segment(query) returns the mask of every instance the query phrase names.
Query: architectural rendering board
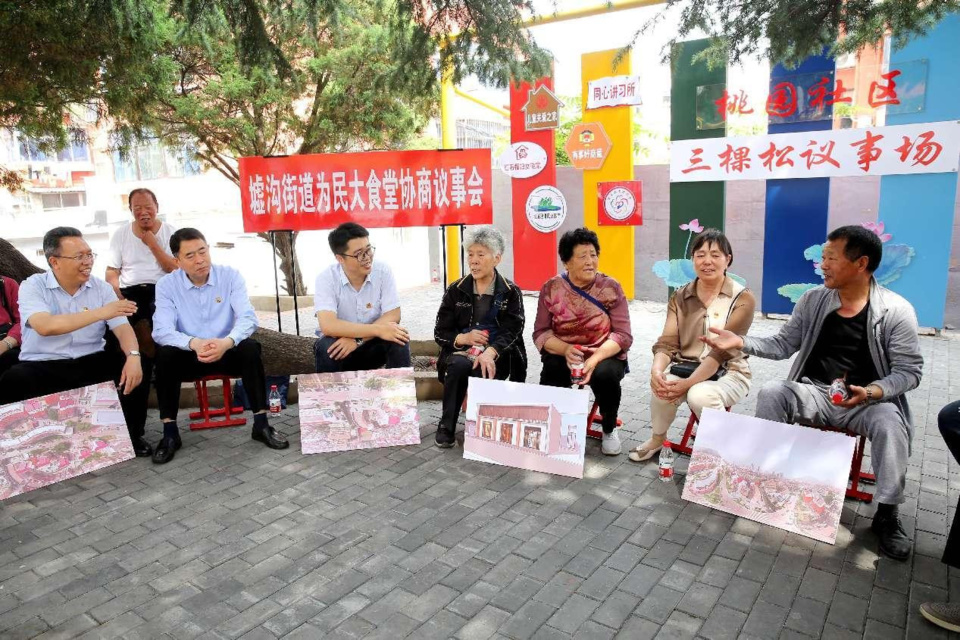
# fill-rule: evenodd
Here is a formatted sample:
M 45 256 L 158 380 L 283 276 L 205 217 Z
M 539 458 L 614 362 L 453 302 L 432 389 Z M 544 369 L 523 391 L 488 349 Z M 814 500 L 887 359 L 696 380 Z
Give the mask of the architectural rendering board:
M 463 456 L 468 459 L 577 478 L 583 478 L 583 472 L 589 392 L 579 390 L 474 378 L 469 381 Z
M 118 463 L 135 457 L 115 386 L 111 381 L 0 406 L 0 499 L 4 499 Z
M 302 453 L 307 454 L 407 445 L 420 443 L 420 430 L 413 368 L 405 368 L 304 375 L 298 376 L 300 421 Z
M 847 435 L 765 420 L 737 414 L 705 409 L 701 418 L 682 496 L 687 500 L 832 544 L 835 542 L 856 439 Z

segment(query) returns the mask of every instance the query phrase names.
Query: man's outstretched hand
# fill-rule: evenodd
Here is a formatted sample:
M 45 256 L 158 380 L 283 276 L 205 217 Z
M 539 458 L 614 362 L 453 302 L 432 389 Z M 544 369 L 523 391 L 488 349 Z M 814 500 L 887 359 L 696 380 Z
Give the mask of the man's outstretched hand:
M 742 337 L 731 331 L 724 329 L 720 329 L 711 327 L 709 330 L 714 335 L 706 336 L 702 336 L 698 339 L 714 348 L 724 351 L 742 349 L 744 343 Z

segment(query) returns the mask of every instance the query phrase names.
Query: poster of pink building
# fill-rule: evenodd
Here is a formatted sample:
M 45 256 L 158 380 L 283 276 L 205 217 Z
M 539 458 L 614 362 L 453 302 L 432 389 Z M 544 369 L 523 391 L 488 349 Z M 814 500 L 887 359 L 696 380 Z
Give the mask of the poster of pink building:
M 583 471 L 589 392 L 577 390 L 475 378 L 469 380 L 464 445 L 464 458 L 577 478 L 583 478 Z
M 133 458 L 134 454 L 114 383 L 108 382 L 0 406 L 0 499 L 4 499 L 96 470 Z
M 299 395 L 299 410 L 302 454 L 308 454 L 407 445 L 420 443 L 420 426 L 413 368 L 298 375 Z
M 701 418 L 694 450 L 690 460 L 682 497 L 687 500 L 831 544 L 835 542 L 856 439 L 842 434 L 764 420 L 753 417 L 707 409 Z

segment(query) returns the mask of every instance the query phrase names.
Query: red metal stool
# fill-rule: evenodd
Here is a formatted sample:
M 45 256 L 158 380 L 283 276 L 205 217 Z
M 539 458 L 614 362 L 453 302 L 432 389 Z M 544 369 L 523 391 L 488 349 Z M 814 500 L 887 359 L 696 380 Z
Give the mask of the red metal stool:
M 602 429 L 597 429 L 593 428 L 593 424 L 602 424 L 602 416 L 599 412 L 598 403 L 595 401 L 588 416 L 586 436 L 591 438 L 602 439 L 603 434 Z M 616 427 L 618 428 L 622 426 L 622 420 L 618 418 L 616 422 Z
M 190 423 L 190 430 L 196 430 L 221 427 L 240 426 L 246 424 L 246 419 L 232 416 L 242 414 L 243 408 L 233 407 L 231 400 L 231 377 L 222 375 L 204 376 L 194 382 L 200 410 L 189 415 L 190 420 L 203 419 L 198 422 Z M 223 407 L 211 409 L 209 405 L 209 396 L 207 386 L 207 382 L 221 380 L 223 392 Z M 220 416 L 224 418 L 217 420 L 211 419 Z
M 873 494 L 861 490 L 861 483 L 875 483 L 875 474 L 862 472 L 862 467 L 866 442 L 866 437 L 843 428 L 830 425 L 822 425 L 801 423 L 802 426 L 810 427 L 826 431 L 839 433 L 856 438 L 855 448 L 850 471 L 850 484 L 845 493 L 846 498 L 868 503 L 872 502 Z
M 695 435 L 693 433 L 694 428 L 699 422 L 698 417 L 692 411 L 680 444 L 672 443 L 672 448 L 676 453 L 688 456 L 692 455 L 692 449 L 689 445 L 690 439 L 695 439 Z M 731 407 L 725 407 L 726 412 L 730 412 Z

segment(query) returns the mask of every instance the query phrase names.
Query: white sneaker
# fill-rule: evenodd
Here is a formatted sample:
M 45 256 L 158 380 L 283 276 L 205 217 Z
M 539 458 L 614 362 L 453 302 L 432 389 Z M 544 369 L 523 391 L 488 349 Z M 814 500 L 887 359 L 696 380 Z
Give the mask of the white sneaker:
M 619 455 L 622 450 L 621 442 L 617 431 L 615 428 L 614 431 L 608 434 L 603 433 L 601 447 L 603 455 Z

